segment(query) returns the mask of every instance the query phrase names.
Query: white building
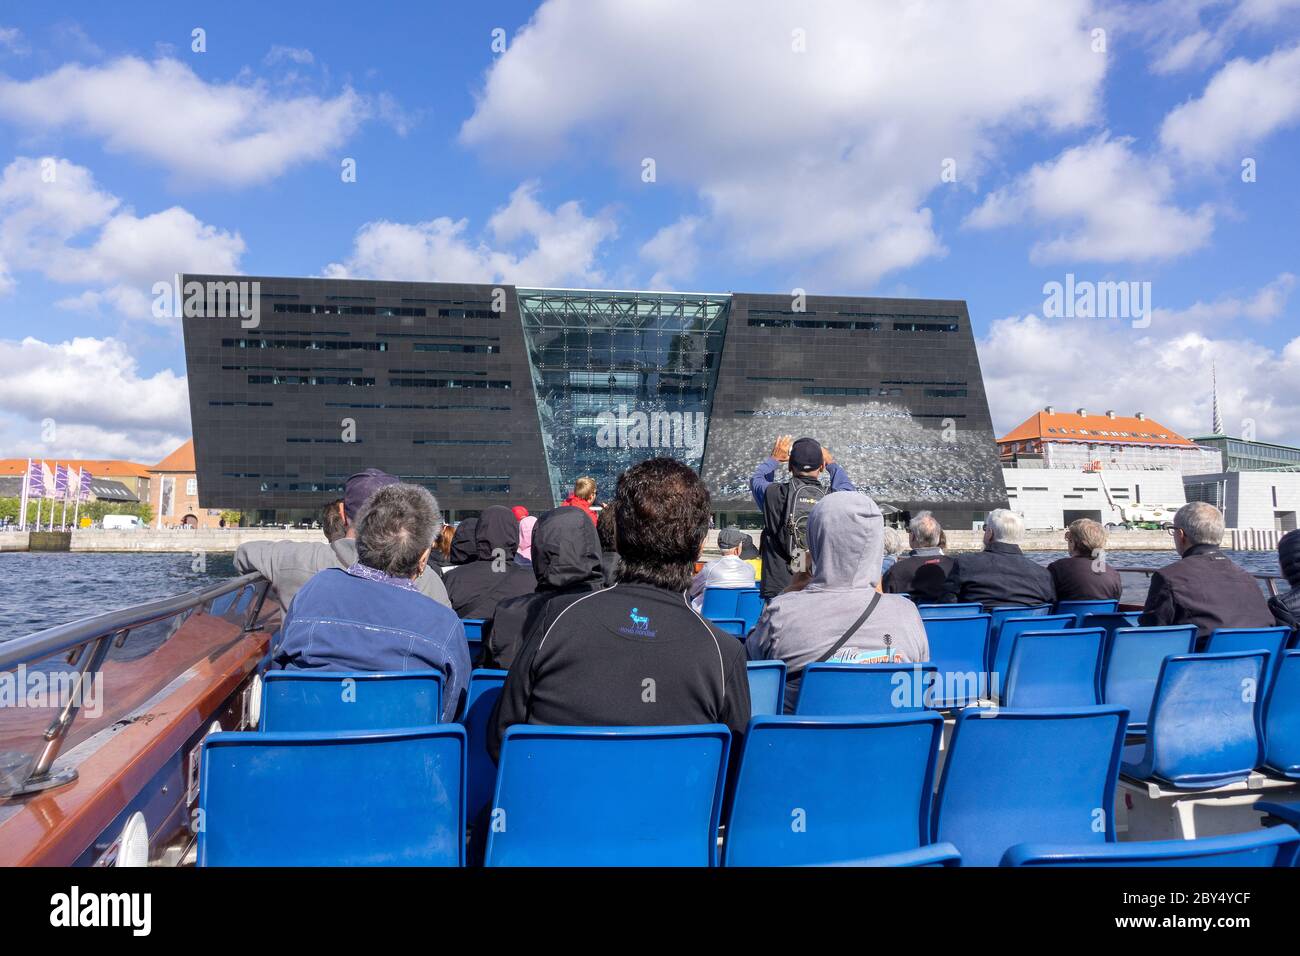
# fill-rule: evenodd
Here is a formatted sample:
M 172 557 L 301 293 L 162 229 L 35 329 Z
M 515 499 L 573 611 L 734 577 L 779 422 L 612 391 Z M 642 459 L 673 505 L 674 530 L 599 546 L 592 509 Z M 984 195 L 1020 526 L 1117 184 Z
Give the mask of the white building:
M 1125 520 L 1123 510 L 1138 505 L 1148 508 L 1163 507 L 1174 511 L 1186 502 L 1183 475 L 1173 470 L 1087 471 L 1062 468 L 1007 468 L 1003 470 L 1010 508 L 1024 515 L 1026 527 L 1032 529 L 1063 528 L 1077 518 L 1090 518 L 1105 524 L 1121 524 Z
M 1284 533 L 1297 528 L 1297 515 L 1300 511 L 1300 472 L 1284 471 L 1233 471 L 1184 476 L 1187 500 L 1207 501 L 1223 511 L 1227 528 L 1252 529 Z

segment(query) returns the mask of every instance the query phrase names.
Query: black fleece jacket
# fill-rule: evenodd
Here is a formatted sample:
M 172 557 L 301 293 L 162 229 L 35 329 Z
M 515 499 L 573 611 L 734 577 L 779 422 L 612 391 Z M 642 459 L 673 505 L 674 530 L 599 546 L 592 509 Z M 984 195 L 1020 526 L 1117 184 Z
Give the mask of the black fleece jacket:
M 491 621 L 500 602 L 510 597 L 533 592 L 536 583 L 531 568 L 513 561 L 518 546 L 519 522 L 510 510 L 502 506 L 491 506 L 483 511 L 478 520 L 476 530 L 476 560 L 454 568 L 446 574 L 444 581 L 453 607 L 461 618 L 477 618 Z

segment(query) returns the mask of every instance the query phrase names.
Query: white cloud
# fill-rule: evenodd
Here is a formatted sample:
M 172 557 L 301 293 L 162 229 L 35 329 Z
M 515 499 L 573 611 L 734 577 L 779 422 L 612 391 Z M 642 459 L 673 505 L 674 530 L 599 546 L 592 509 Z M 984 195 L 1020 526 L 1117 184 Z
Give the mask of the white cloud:
M 1172 199 L 1175 184 L 1166 166 L 1138 155 L 1131 148 L 1132 139 L 1110 138 L 1104 134 L 1085 144 L 1067 149 L 1051 161 L 1037 164 L 1010 186 L 992 193 L 965 220 L 968 227 L 983 229 L 1007 226 L 1027 221 L 1061 230 L 1033 245 L 1030 256 L 1035 263 L 1082 260 L 1107 262 L 1163 260 L 1202 248 L 1211 237 L 1215 211 L 1207 204 L 1189 212 L 1178 207 Z
M 1224 333 L 1241 320 L 1256 323 L 1266 323 L 1283 314 L 1291 292 L 1295 288 L 1296 276 L 1291 273 L 1283 273 L 1249 297 L 1225 296 L 1206 302 L 1198 301 L 1186 308 L 1175 310 L 1156 308 L 1152 317 L 1153 323 L 1163 327 L 1219 331 Z
M 180 272 L 237 273 L 245 245 L 241 237 L 204 223 L 180 206 L 139 217 L 114 196 L 99 188 L 89 170 L 65 160 L 21 157 L 10 163 L 0 175 L 0 292 L 13 283 L 14 271 L 33 270 L 56 282 L 94 285 L 100 288 L 63 300 L 64 307 L 96 308 L 102 303 L 113 304 L 123 315 L 152 318 L 143 290 Z
M 956 0 L 926 4 L 870 4 L 847 0 L 793 6 L 780 0 L 635 0 L 596 6 L 571 0 L 548 0 L 493 64 L 474 115 L 462 127 L 462 139 L 493 157 L 568 152 L 605 158 L 639 183 L 643 158 L 655 159 L 657 181 L 642 189 L 690 188 L 723 237 L 717 249 L 746 264 L 789 263 L 806 285 L 815 277 L 860 285 L 944 251 L 924 203 L 935 189 L 961 188 L 939 180 L 944 159 L 956 159 L 960 183 L 970 183 L 995 152 L 994 142 L 1026 128 L 1074 128 L 1093 121 L 1107 60 L 1089 48 L 1093 9 L 1089 0 L 1006 0 L 996 7 Z M 635 64 L 653 64 L 653 81 Z
M 0 27 L 0 53 L 8 53 L 17 56 L 25 56 L 30 52 L 22 33 L 18 28 L 12 28 Z
M 1184 161 L 1193 164 L 1211 164 L 1218 161 L 1238 162 L 1248 150 L 1276 131 L 1300 122 L 1300 48 L 1299 44 L 1254 61 L 1236 59 L 1225 65 L 1208 83 L 1202 95 L 1175 108 L 1164 119 L 1160 131 L 1161 144 Z
M 51 344 L 29 336 L 20 341 L 0 339 L 0 457 L 35 455 L 75 457 L 130 458 L 146 462 L 157 461 L 190 435 L 188 394 L 185 379 L 168 369 L 146 376 L 140 374 L 137 362 L 124 343 L 115 339 L 78 338 Z M 54 442 L 42 443 L 42 421 L 54 420 Z
M 1035 315 L 1013 316 L 994 322 L 978 347 L 996 432 L 1002 435 L 1047 404 L 1066 408 L 1113 409 L 1125 415 L 1140 411 L 1185 435 L 1206 434 L 1211 426 L 1211 365 L 1216 363 L 1220 403 L 1229 432 L 1238 433 L 1242 419 L 1254 419 L 1260 440 L 1296 441 L 1300 399 L 1293 386 L 1300 377 L 1300 338 L 1293 339 L 1277 350 L 1232 335 L 1232 325 L 1259 307 L 1259 296 L 1241 301 L 1238 316 L 1232 316 L 1226 299 L 1218 300 L 1222 328 L 1212 331 L 1188 327 L 1177 319 L 1186 311 L 1157 312 L 1149 329 L 1134 329 L 1127 323 L 1091 319 L 1047 320 Z
M 700 217 L 684 216 L 675 222 L 660 229 L 652 238 L 642 245 L 640 255 L 655 266 L 656 270 L 649 283 L 650 289 L 674 289 L 678 281 L 692 276 L 697 268 L 699 256 L 698 236 L 702 223 Z
M 487 224 L 493 243 L 469 237 L 467 220 L 442 217 L 419 223 L 370 222 L 358 229 L 351 254 L 345 262 L 329 264 L 323 272 L 330 277 L 363 277 L 419 281 L 498 282 L 526 285 L 549 285 L 570 282 L 598 285 L 604 277 L 596 262 L 600 244 L 616 235 L 616 224 L 607 210 L 586 217 L 577 201 L 569 201 L 549 210 L 536 200 L 537 184 L 529 181 L 516 188 L 507 204 L 495 212 Z
M 314 56 L 309 49 L 286 46 L 277 44 L 272 46 L 264 58 L 264 63 L 271 64 L 287 61 L 301 65 L 308 65 L 314 63 Z
M 1150 71 L 1160 75 L 1203 69 L 1219 64 L 1235 44 L 1244 36 L 1262 36 L 1274 40 L 1293 22 L 1300 11 L 1300 0 L 1136 0 L 1131 3 L 1116 5 L 1107 12 L 1113 28 L 1138 35 L 1151 50 Z
M 276 98 L 263 84 L 208 83 L 179 60 L 164 58 L 150 63 L 134 57 L 125 57 L 100 66 L 66 65 L 48 74 L 25 82 L 0 78 L 0 116 L 37 131 L 65 130 L 102 139 L 108 151 L 142 156 L 166 168 L 183 180 L 239 186 L 268 181 L 298 164 L 331 156 L 367 115 L 367 100 L 348 88 L 332 99 L 309 95 Z

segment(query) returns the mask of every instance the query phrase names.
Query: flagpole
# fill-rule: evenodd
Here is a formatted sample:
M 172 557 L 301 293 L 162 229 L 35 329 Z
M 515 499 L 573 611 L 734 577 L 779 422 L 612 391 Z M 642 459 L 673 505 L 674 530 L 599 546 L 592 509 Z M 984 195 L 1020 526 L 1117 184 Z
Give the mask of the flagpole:
M 31 458 L 27 459 L 27 468 L 24 475 L 21 497 L 20 520 L 19 530 L 24 532 L 27 528 L 27 510 L 29 502 L 29 492 L 31 465 Z

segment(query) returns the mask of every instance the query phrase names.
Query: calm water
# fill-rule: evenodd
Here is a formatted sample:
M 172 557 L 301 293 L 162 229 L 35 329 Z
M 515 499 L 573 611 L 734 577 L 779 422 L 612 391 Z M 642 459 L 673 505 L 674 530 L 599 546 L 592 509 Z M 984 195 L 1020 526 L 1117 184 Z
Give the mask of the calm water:
M 2 553 L 0 557 L 0 640 L 22 636 L 45 628 L 116 609 L 204 587 L 235 574 L 231 554 L 209 554 L 204 572 L 192 570 L 193 556 L 188 553 L 143 554 L 139 553 L 80 554 L 74 553 Z M 1108 559 L 1116 567 L 1159 568 L 1173 561 L 1173 552 L 1111 552 Z M 1278 568 L 1275 552 L 1227 552 L 1232 559 L 1251 572 L 1277 574 Z M 1126 581 L 1126 600 L 1139 601 L 1145 592 L 1144 580 L 1135 576 Z M 1064 552 L 1029 552 L 1029 556 L 1043 565 L 1063 556 Z

